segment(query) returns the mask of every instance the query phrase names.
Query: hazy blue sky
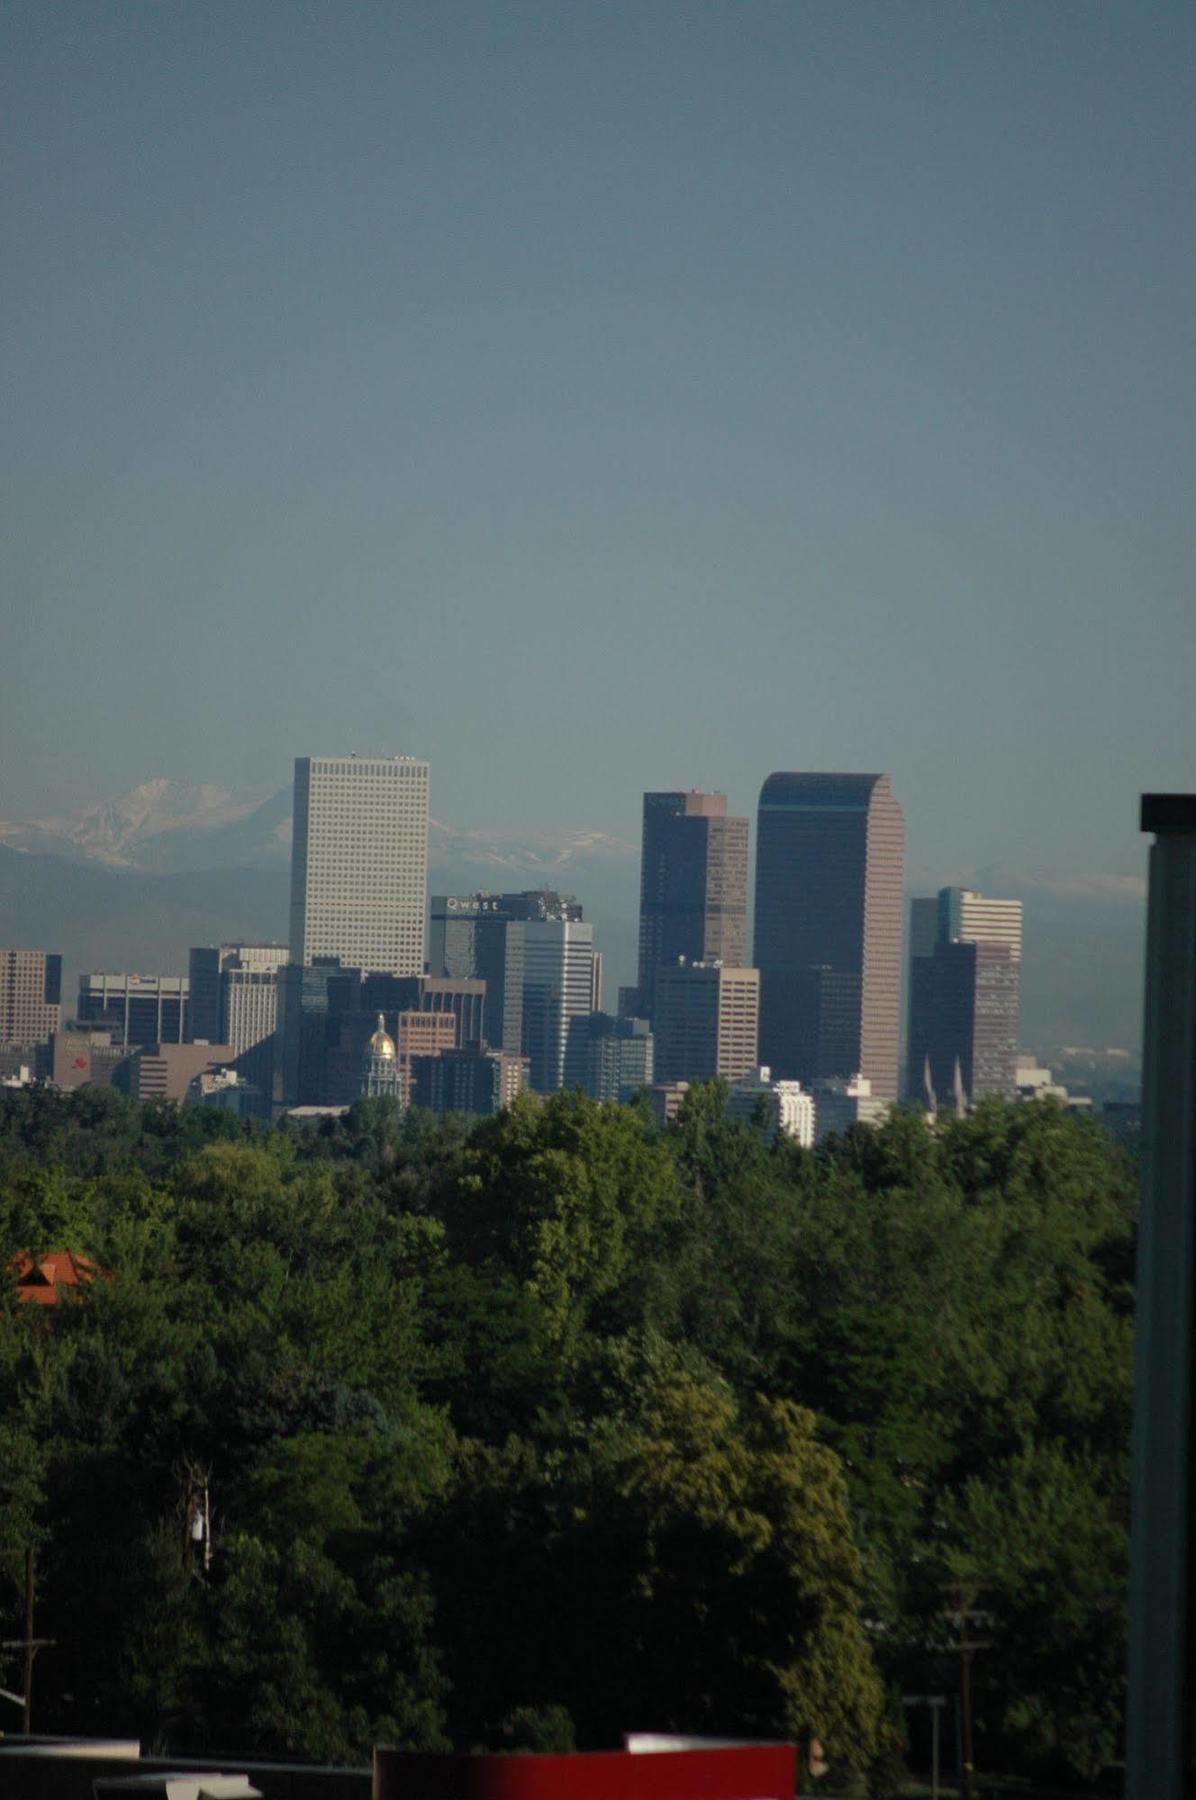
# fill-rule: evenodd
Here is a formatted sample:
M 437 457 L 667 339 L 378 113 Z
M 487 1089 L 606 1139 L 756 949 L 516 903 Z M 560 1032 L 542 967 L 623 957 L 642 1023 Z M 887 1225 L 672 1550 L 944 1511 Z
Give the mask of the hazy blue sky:
M 559 0 L 554 4 L 9 3 L 0 48 L 4 556 L 0 817 L 76 806 L 155 773 L 259 788 L 281 783 L 297 751 L 399 749 L 432 759 L 434 812 L 458 826 L 588 826 L 634 835 L 644 786 L 721 785 L 746 809 L 771 768 L 889 768 L 906 811 L 912 870 L 1139 868 L 1138 790 L 1196 785 L 1193 382 L 1196 16 L 1190 2 L 805 0 Z

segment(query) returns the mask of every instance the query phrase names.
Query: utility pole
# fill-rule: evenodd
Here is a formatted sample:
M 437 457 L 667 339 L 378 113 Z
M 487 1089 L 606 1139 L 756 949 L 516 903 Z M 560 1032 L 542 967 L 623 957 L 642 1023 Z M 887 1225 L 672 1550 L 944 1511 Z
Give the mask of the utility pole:
M 959 1642 L 946 1646 L 950 1651 L 960 1655 L 960 1688 L 962 1743 L 961 1787 L 964 1800 L 974 1800 L 974 1755 L 972 1689 L 972 1660 L 975 1653 L 991 1647 L 992 1639 L 969 1638 L 969 1627 L 989 1627 L 994 1619 L 991 1612 L 978 1609 L 969 1603 L 975 1597 L 960 1583 L 949 1589 L 955 1603 L 944 1609 L 943 1616 L 950 1620 L 960 1634 Z
M 0 1687 L 0 1697 L 21 1708 L 23 1721 L 22 1729 L 25 1736 L 32 1735 L 32 1690 L 34 1657 L 38 1649 L 52 1645 L 56 1640 L 35 1638 L 33 1634 L 35 1586 L 34 1573 L 34 1552 L 31 1545 L 25 1552 L 25 1631 L 22 1639 L 0 1640 L 0 1650 L 21 1650 L 23 1654 L 23 1687 L 19 1694 Z

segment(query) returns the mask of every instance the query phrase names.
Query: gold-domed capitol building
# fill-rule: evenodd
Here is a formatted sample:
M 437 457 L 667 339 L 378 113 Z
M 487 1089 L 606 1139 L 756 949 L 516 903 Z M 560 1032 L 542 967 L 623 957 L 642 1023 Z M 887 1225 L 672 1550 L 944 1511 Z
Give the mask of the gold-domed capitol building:
M 378 1013 L 376 1029 L 367 1042 L 363 1059 L 360 1092 L 363 1097 L 389 1096 L 401 1100 L 401 1081 L 395 1043 L 386 1031 L 384 1014 Z

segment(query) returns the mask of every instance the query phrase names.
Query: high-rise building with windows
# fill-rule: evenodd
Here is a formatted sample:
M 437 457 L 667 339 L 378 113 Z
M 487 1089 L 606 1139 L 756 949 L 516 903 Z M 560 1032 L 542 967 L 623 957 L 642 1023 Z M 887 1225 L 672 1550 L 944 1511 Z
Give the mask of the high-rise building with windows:
M 754 968 L 730 967 L 718 963 L 680 963 L 658 969 L 656 977 L 655 1076 L 657 1083 L 691 1082 L 718 1077 L 733 1083 L 758 1066 L 760 975 Z
M 439 1113 L 453 1112 L 490 1117 L 510 1105 L 526 1085 L 527 1065 L 524 1059 L 482 1046 L 443 1049 L 438 1055 L 417 1055 L 412 1060 L 411 1103 Z
M 970 1103 L 994 1095 L 1013 1096 L 1016 1091 L 1015 1067 L 1020 1018 L 1020 970 L 1022 950 L 1022 904 L 1015 900 L 992 899 L 967 888 L 947 887 L 934 899 L 915 899 L 911 904 L 909 1001 L 906 1070 L 906 1096 L 929 1107 L 951 1103 L 957 1091 Z
M 336 958 L 318 958 L 310 965 L 290 963 L 278 971 L 277 1021 L 274 1046 L 272 1095 L 275 1105 L 287 1107 L 327 1104 L 329 1054 L 339 1041 L 341 1017 L 360 1007 L 362 971 L 343 967 Z
M 40 950 L 0 949 L 0 1044 L 32 1045 L 48 1041 L 60 1024 L 61 1000 L 61 955 Z
M 593 932 L 576 897 L 544 889 L 507 893 L 432 898 L 429 965 L 434 977 L 442 971 L 461 980 L 467 973 L 485 983 L 485 1039 L 494 1047 L 529 1060 L 531 1088 L 541 1093 L 585 1083 L 579 1041 L 574 1031 L 570 1050 L 571 1023 L 599 1009 L 601 1001 L 601 958 L 593 944 Z
M 805 1084 L 863 1074 L 878 1101 L 895 1100 L 898 1086 L 904 845 L 903 818 L 886 774 L 772 773 L 762 787 L 758 814 L 754 957 L 761 976 L 760 1058 L 779 1078 L 796 1078 Z
M 946 887 L 939 891 L 937 903 L 938 917 L 938 940 L 946 942 L 980 942 L 1006 944 L 1014 964 L 1021 964 L 1023 929 L 1023 907 L 1020 901 L 987 897 L 973 890 L 957 887 Z
M 525 942 L 525 920 L 512 916 L 506 904 L 521 897 L 478 893 L 471 895 L 431 897 L 428 968 L 432 977 L 475 978 L 485 982 L 485 1037 L 490 1045 L 516 1057 L 521 1056 Z
M 114 1042 L 129 1048 L 164 1043 L 184 1043 L 191 1039 L 189 1008 L 189 979 L 178 975 L 100 972 L 80 977 L 76 1016 L 79 1024 L 110 1031 Z
M 279 943 L 238 943 L 192 947 L 189 953 L 189 1032 L 193 1041 L 234 1043 L 226 1028 L 227 982 L 223 979 L 227 971 L 236 970 L 252 976 L 264 976 L 276 982 L 278 970 L 289 961 L 288 947 Z M 274 1021 L 271 1015 L 268 1028 L 273 1031 Z M 238 1053 L 249 1044 L 238 1043 Z
M 338 957 L 345 965 L 403 975 L 422 975 L 424 963 L 429 776 L 429 764 L 409 757 L 347 757 L 298 757 L 295 764 L 290 937 L 291 963 L 309 965 L 318 957 Z
M 579 919 L 551 916 L 526 920 L 522 1022 L 523 1053 L 528 1057 L 531 1089 L 544 1093 L 585 1084 L 576 1031 L 571 1033 L 573 1021 L 587 1016 L 595 1010 L 595 956 L 592 925 Z
M 684 958 L 689 962 L 721 962 L 735 968 L 746 963 L 746 905 L 748 862 L 748 820 L 727 816 L 726 795 L 694 791 L 644 793 L 643 808 L 637 1011 L 652 1020 L 657 970 Z
M 928 1105 L 948 1106 L 961 1101 L 969 1105 L 990 1097 L 1016 1098 L 1016 1060 L 1019 1011 L 1018 971 L 1008 944 L 984 942 L 938 942 L 929 967 L 931 1004 L 922 1087 L 926 1090 L 925 1071 L 929 1071 Z
M 626 1101 L 654 1082 L 654 1039 L 648 1021 L 634 1017 L 612 1016 L 597 1010 L 587 1016 L 575 1019 L 572 1024 L 569 1051 L 570 1066 L 577 1071 L 584 1091 L 597 1102 Z

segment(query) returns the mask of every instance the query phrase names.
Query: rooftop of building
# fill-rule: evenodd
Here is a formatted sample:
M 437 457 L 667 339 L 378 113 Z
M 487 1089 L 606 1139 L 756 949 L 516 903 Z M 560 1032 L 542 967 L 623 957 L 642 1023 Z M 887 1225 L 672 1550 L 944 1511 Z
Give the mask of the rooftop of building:
M 814 773 L 778 771 L 769 775 L 761 787 L 760 809 L 843 810 L 866 811 L 879 785 L 888 785 L 888 776 L 883 774 Z
M 63 1290 L 76 1290 L 94 1279 L 99 1270 L 97 1265 L 90 1258 L 70 1250 L 59 1250 L 46 1253 L 35 1260 L 28 1252 L 21 1251 L 12 1259 L 10 1266 L 16 1278 L 19 1301 L 45 1306 L 55 1306 L 60 1303 Z

